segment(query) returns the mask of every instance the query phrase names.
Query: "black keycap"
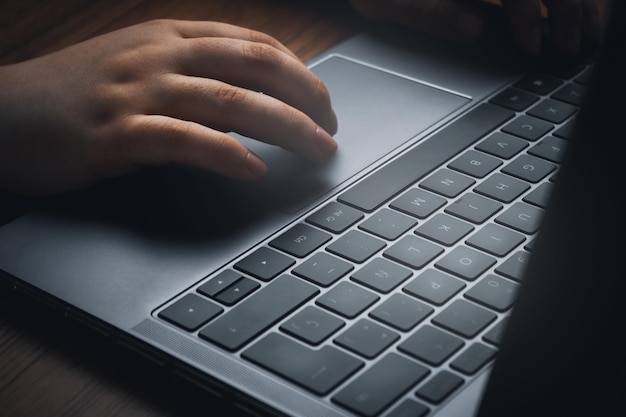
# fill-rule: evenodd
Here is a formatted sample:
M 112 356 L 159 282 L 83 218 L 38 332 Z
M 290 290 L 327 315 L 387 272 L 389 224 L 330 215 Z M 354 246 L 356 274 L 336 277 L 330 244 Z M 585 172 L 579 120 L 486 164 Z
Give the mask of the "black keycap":
M 416 236 L 409 235 L 404 237 L 388 249 L 384 251 L 383 255 L 388 258 L 400 263 L 416 269 L 421 269 L 443 252 L 443 248 L 430 242 Z
M 198 328 L 202 325 L 220 314 L 223 310 L 220 306 L 208 300 L 194 294 L 188 294 L 183 297 L 161 311 L 157 316 L 172 323 L 188 331 L 192 331 Z
M 345 203 L 369 212 L 374 210 L 401 191 L 422 178 L 443 163 L 466 148 L 513 116 L 514 112 L 489 104 L 484 104 L 471 111 L 418 145 L 406 153 L 374 173 L 340 196 L 339 200 Z
M 224 270 L 217 275 L 212 278 L 207 282 L 198 287 L 197 291 L 204 295 L 209 297 L 213 297 L 238 280 L 242 278 L 241 274 L 235 271 L 231 270 Z
M 455 197 L 475 183 L 473 179 L 445 168 L 443 168 L 433 174 L 420 183 L 420 186 L 424 188 L 449 198 Z
M 351 230 L 327 246 L 327 251 L 356 263 L 362 263 L 386 246 L 385 242 L 379 239 L 358 230 Z
M 418 222 L 413 219 L 388 208 L 382 208 L 365 221 L 359 225 L 361 229 L 388 240 L 394 240 L 411 228 L 415 226 Z
M 551 136 L 544 138 L 527 152 L 532 155 L 537 156 L 552 162 L 560 163 L 563 158 L 567 144 L 567 140 Z
M 476 146 L 476 149 L 504 159 L 510 159 L 529 145 L 528 141 L 500 132 L 494 132 Z
M 325 395 L 363 366 L 363 362 L 336 348 L 328 345 L 318 350 L 311 349 L 299 343 L 279 334 L 271 333 L 241 353 L 244 358 L 253 362 L 320 395 Z
M 468 175 L 478 178 L 483 178 L 497 167 L 502 164 L 501 160 L 477 151 L 471 150 L 466 152 L 449 164 L 448 167 Z
M 394 401 L 425 377 L 430 372 L 427 368 L 395 353 L 390 353 L 360 375 L 333 397 L 333 401 L 365 417 L 377 416 Z
M 434 269 L 427 269 L 407 284 L 403 289 L 407 293 L 413 295 L 436 305 L 442 305 L 446 302 L 461 290 L 466 287 L 466 284 L 458 279 Z
M 490 102 L 516 111 L 522 111 L 538 100 L 539 100 L 539 96 L 525 91 L 513 88 L 508 88 L 491 99 Z
M 542 208 L 546 208 L 551 194 L 553 189 L 553 184 L 549 182 L 545 182 L 526 195 L 523 199 L 523 201 L 537 206 Z
M 518 284 L 491 274 L 485 277 L 473 287 L 465 293 L 465 297 L 471 300 L 486 306 L 497 311 L 503 312 L 507 310 L 513 305 L 519 286 Z
M 545 121 L 530 116 L 522 115 L 512 121 L 502 128 L 502 131 L 522 138 L 531 141 L 535 141 L 542 137 L 555 127 L 553 125 Z
M 521 80 L 516 83 L 515 86 L 522 89 L 542 95 L 546 95 L 550 93 L 563 84 L 563 81 L 557 78 L 541 74 L 534 75 L 530 75 L 526 76 Z
M 459 387 L 464 383 L 464 379 L 457 375 L 445 370 L 441 371 L 420 387 L 416 393 L 420 397 L 436 404 L 440 403 Z
M 310 344 L 317 345 L 334 333 L 346 323 L 337 317 L 322 310 L 316 307 L 308 306 L 280 326 L 281 330 Z
M 510 227 L 523 233 L 532 234 L 536 232 L 539 228 L 544 211 L 540 208 L 523 203 L 515 203 L 514 205 L 495 218 L 496 222 Z
M 399 335 L 385 327 L 366 319 L 361 319 L 350 327 L 334 339 L 335 343 L 366 358 L 371 359 L 377 356 L 398 339 Z
M 387 293 L 404 281 L 409 278 L 412 274 L 410 270 L 388 260 L 381 258 L 375 258 L 351 275 L 351 279 L 365 286 L 383 293 Z
M 530 253 L 523 251 L 518 251 L 495 269 L 497 273 L 514 280 L 518 282 L 522 280 L 525 269 L 530 259 Z
M 464 342 L 459 338 L 429 325 L 425 325 L 420 328 L 408 338 L 398 345 L 398 349 L 403 352 L 414 357 L 436 366 L 441 364 L 464 345 Z
M 511 162 L 502 169 L 502 172 L 533 183 L 537 183 L 556 169 L 556 165 L 539 158 L 529 155 L 521 155 Z
M 231 306 L 237 303 L 260 287 L 259 283 L 249 278 L 243 277 L 218 294 L 214 299 L 226 305 Z
M 474 280 L 494 264 L 496 263 L 496 260 L 490 256 L 465 246 L 458 246 L 439 260 L 436 264 L 438 268 L 470 281 Z
M 459 219 L 440 213 L 434 216 L 425 223 L 416 229 L 415 233 L 421 236 L 431 239 L 438 243 L 448 246 L 452 245 L 469 233 L 474 230 L 474 226 Z
M 436 324 L 446 329 L 465 337 L 470 338 L 475 336 L 493 321 L 497 318 L 496 314 L 474 304 L 463 300 L 456 300 L 431 320 Z
M 380 298 L 374 293 L 349 282 L 341 282 L 335 286 L 316 300 L 317 304 L 345 317 L 350 318 L 354 318 Z
M 505 318 L 499 322 L 494 326 L 483 336 L 483 340 L 495 346 L 500 346 L 508 320 Z
M 513 231 L 507 228 L 491 223 L 490 222 L 464 242 L 468 245 L 482 250 L 490 254 L 498 256 L 504 256 L 520 244 L 526 239 L 522 234 Z
M 390 205 L 392 208 L 421 219 L 428 217 L 447 202 L 447 200 L 441 197 L 421 189 L 416 188 L 412 188 L 393 201 Z
M 297 278 L 286 275 L 283 275 L 260 290 L 202 329 L 198 335 L 203 338 L 208 340 L 226 349 L 233 351 L 237 350 L 263 331 L 277 322 L 292 311 L 317 294 L 319 290 L 313 286 Z
M 307 218 L 306 221 L 309 223 L 335 233 L 341 233 L 364 217 L 364 214 L 360 211 L 337 202 L 331 202 Z
M 264 281 L 268 281 L 274 278 L 289 267 L 295 263 L 294 259 L 269 248 L 262 247 L 235 264 L 235 268 L 241 271 L 249 274 Z
M 394 294 L 378 306 L 370 313 L 370 317 L 374 318 L 401 331 L 408 331 L 431 314 L 435 310 L 424 303 L 402 294 Z
M 294 256 L 302 258 L 308 255 L 331 239 L 331 235 L 304 224 L 298 224 L 289 230 L 270 242 L 270 246 L 274 247 Z
M 561 88 L 552 95 L 552 99 L 553 98 L 563 101 L 576 106 L 581 106 L 586 93 L 586 88 L 584 84 L 578 83 L 568 83 Z
M 557 100 L 545 99 L 537 104 L 527 112 L 529 115 L 540 118 L 554 124 L 559 124 L 563 122 L 573 115 L 577 111 L 577 107 L 571 105 Z
M 495 173 L 476 187 L 474 189 L 475 192 L 497 200 L 503 202 L 507 203 L 511 202 L 531 187 L 528 183 L 500 173 Z
M 293 273 L 298 276 L 302 277 L 319 285 L 325 287 L 329 286 L 335 282 L 354 268 L 352 264 L 324 252 L 320 252 L 313 255 L 312 257 L 293 269 Z
M 431 411 L 428 407 L 421 403 L 417 401 L 410 399 L 406 399 L 397 406 L 391 413 L 387 414 L 387 417 L 424 417 Z
M 467 375 L 472 375 L 476 373 L 496 356 L 497 352 L 496 350 L 481 343 L 474 343 L 465 350 L 451 362 L 450 366 L 454 369 Z
M 476 224 L 481 224 L 504 207 L 500 203 L 473 193 L 468 193 L 445 208 L 445 212 L 456 216 Z

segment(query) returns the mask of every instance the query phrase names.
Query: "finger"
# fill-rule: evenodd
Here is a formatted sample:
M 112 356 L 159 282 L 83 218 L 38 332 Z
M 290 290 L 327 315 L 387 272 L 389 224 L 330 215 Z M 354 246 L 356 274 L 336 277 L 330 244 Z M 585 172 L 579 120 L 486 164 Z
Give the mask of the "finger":
M 331 105 L 329 92 L 321 80 L 299 61 L 268 44 L 235 39 L 215 38 L 195 38 L 185 42 L 185 48 L 179 52 L 178 60 L 181 72 L 185 74 L 220 80 L 226 83 L 261 92 L 276 98 L 305 113 L 324 129 L 332 134 L 336 133 L 337 121 Z
M 514 40 L 521 51 L 529 55 L 539 55 L 542 45 L 541 23 L 542 19 L 541 5 L 539 0 L 502 0 L 502 4 L 506 8 L 512 33 Z
M 165 165 L 173 163 L 183 164 L 209 170 L 221 175 L 242 180 L 252 180 L 261 178 L 267 172 L 267 167 L 264 162 L 239 142 L 227 134 L 190 122 L 163 116 L 149 115 L 135 115 L 126 119 L 127 134 L 120 136 L 122 142 L 114 144 L 117 150 L 122 150 L 124 157 L 132 165 Z
M 184 38 L 193 38 L 216 37 L 238 39 L 256 43 L 263 43 L 271 46 L 297 59 L 295 54 L 280 42 L 268 34 L 239 26 L 219 22 L 191 21 L 176 20 L 171 22 L 180 35 Z
M 485 24 L 484 17 L 475 3 L 464 0 L 394 0 L 390 1 L 368 0 L 351 0 L 354 7 L 366 16 L 370 18 L 398 22 L 438 37 L 458 42 L 473 42 L 482 34 Z

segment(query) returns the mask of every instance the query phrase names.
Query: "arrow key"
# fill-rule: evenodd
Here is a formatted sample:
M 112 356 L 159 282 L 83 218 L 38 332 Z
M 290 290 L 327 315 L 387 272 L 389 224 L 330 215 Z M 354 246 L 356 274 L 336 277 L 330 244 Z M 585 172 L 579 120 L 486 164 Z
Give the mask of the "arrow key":
M 226 305 L 230 306 L 235 304 L 261 286 L 259 283 L 254 281 L 251 279 L 243 277 L 217 295 L 216 300 Z

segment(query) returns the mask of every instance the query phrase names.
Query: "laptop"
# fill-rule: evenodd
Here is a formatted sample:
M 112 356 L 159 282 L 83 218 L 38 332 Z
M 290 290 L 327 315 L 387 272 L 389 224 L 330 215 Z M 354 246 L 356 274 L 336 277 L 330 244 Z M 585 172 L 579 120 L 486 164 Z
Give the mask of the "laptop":
M 623 415 L 624 370 L 622 355 L 626 347 L 619 334 L 626 317 L 621 306 L 624 283 L 619 262 L 623 249 L 624 222 L 618 197 L 625 177 L 619 166 L 619 109 L 623 109 L 624 86 L 616 78 L 626 70 L 619 61 L 618 28 L 612 25 L 595 65 L 528 65 L 496 41 L 475 47 L 459 47 L 396 31 L 363 33 L 335 46 L 308 64 L 329 88 L 340 123 L 338 155 L 324 164 L 309 163 L 283 150 L 238 137 L 269 163 L 270 174 L 258 184 L 242 184 L 182 166 L 149 169 L 55 198 L 0 228 L 0 267 L 4 281 L 103 332 L 144 355 L 261 415 L 314 416 L 436 416 Z M 616 1 L 611 16 L 626 19 L 625 3 Z

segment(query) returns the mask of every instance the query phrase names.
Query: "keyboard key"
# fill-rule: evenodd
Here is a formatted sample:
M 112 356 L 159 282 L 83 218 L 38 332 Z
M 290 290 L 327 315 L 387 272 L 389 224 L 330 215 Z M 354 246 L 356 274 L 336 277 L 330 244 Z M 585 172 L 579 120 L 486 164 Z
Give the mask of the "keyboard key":
M 534 155 L 552 162 L 560 163 L 563 158 L 567 144 L 567 141 L 553 136 L 548 136 L 530 149 L 529 148 L 528 154 Z
M 537 183 L 556 169 L 556 165 L 530 155 L 521 155 L 511 162 L 502 169 L 502 172 L 533 183 Z
M 383 255 L 388 258 L 415 269 L 421 269 L 443 252 L 443 248 L 416 236 L 409 235 L 404 237 L 385 251 Z
M 586 93 L 586 88 L 584 84 L 578 83 L 569 83 L 565 85 L 552 95 L 552 98 L 554 98 L 576 106 L 581 106 Z
M 324 287 L 328 287 L 354 268 L 352 264 L 324 252 L 320 252 L 313 255 L 313 256 L 292 270 L 294 274 Z
M 368 359 L 376 357 L 400 337 L 397 333 L 367 319 L 361 319 L 334 339 L 335 343 L 343 347 Z
M 494 326 L 483 336 L 483 340 L 491 344 L 496 346 L 500 346 L 506 328 L 507 320 L 508 319 L 504 318 Z
M 476 146 L 476 149 L 503 159 L 510 159 L 529 145 L 528 141 L 500 132 L 494 132 Z
M 494 173 L 494 174 L 481 183 L 481 184 L 474 188 L 475 192 L 505 203 L 511 202 L 530 188 L 528 183 L 500 173 Z
M 212 278 L 207 282 L 198 287 L 197 291 L 202 294 L 208 297 L 213 297 L 243 277 L 240 273 L 232 270 L 224 270 L 217 275 Z
M 331 346 L 325 346 L 318 350 L 311 349 L 282 335 L 275 333 L 270 333 L 242 353 L 244 358 L 255 363 L 320 395 L 328 394 L 334 388 L 363 366 L 363 362 Z
M 242 271 L 264 281 L 269 281 L 277 276 L 295 263 L 294 259 L 269 248 L 265 247 L 261 247 L 235 264 L 234 268 Z
M 292 311 L 317 294 L 319 290 L 313 286 L 297 278 L 286 275 L 283 275 L 261 289 L 203 328 L 198 335 L 203 338 L 231 351 L 237 350 L 259 334 L 277 322 Z
M 428 375 L 429 371 L 426 367 L 394 353 L 390 353 L 360 375 L 334 396 L 332 400 L 364 417 L 373 417 L 379 414 L 395 400 Z
M 474 230 L 474 226 L 470 224 L 445 214 L 439 213 L 434 216 L 424 224 L 416 229 L 415 233 L 419 235 L 433 240 L 438 243 L 448 246 L 452 245 L 469 233 Z
M 403 342 L 398 345 L 398 349 L 403 352 L 416 358 L 436 366 L 441 364 L 464 345 L 464 342 L 459 338 L 429 325 L 424 325 Z
M 490 156 L 483 153 L 472 150 L 466 152 L 449 164 L 448 167 L 468 175 L 478 178 L 483 178 L 497 167 L 502 164 L 501 160 Z
M 364 214 L 360 211 L 340 203 L 335 202 L 331 202 L 310 216 L 305 220 L 309 223 L 334 233 L 340 233 L 346 230 L 351 226 L 363 218 Z
M 503 127 L 502 131 L 522 138 L 531 141 L 535 141 L 542 137 L 551 130 L 553 129 L 553 125 L 545 121 L 529 116 L 523 115 L 518 117 Z
M 188 294 L 183 297 L 161 311 L 158 315 L 161 318 L 188 331 L 192 331 L 198 328 L 205 323 L 219 315 L 224 310 L 220 306 L 208 300 L 194 294 Z
M 308 306 L 280 326 L 281 330 L 310 344 L 317 345 L 326 339 L 332 334 L 345 325 L 345 322 L 335 316 L 324 311 L 316 307 Z
M 445 168 L 439 170 L 420 183 L 420 186 L 430 191 L 432 191 L 449 198 L 455 197 L 475 183 L 473 179 Z
M 563 84 L 563 81 L 557 78 L 549 76 L 542 74 L 536 74 L 534 75 L 528 75 L 523 78 L 514 85 L 517 87 L 541 95 L 546 95 L 550 93 Z
M 476 224 L 480 224 L 484 222 L 504 207 L 500 203 L 473 193 L 468 193 L 451 204 L 444 210 L 446 213 L 451 214 Z
M 408 269 L 382 258 L 375 258 L 353 274 L 352 273 L 351 279 L 365 286 L 384 293 L 387 293 L 411 276 L 412 272 Z
M 519 285 L 505 279 L 492 275 L 488 275 L 465 293 L 465 297 L 471 300 L 500 312 L 506 311 L 513 305 L 519 286 Z
M 457 375 L 445 370 L 441 371 L 419 388 L 416 394 L 420 397 L 432 403 L 439 404 L 464 383 L 464 379 Z
M 218 294 L 214 299 L 226 305 L 231 306 L 237 303 L 246 297 L 261 286 L 259 283 L 249 278 L 243 277 Z
M 573 115 L 577 111 L 577 107 L 571 105 L 560 101 L 549 99 L 544 99 L 528 111 L 529 115 L 540 118 L 554 124 L 559 124 L 563 122 Z
M 439 196 L 417 188 L 412 188 L 391 203 L 390 206 L 395 209 L 421 219 L 428 217 L 434 212 L 445 204 L 447 200 Z
M 472 375 L 476 373 L 496 356 L 497 352 L 496 350 L 481 343 L 474 343 L 466 349 L 456 358 L 451 362 L 450 366 L 454 369 L 467 375 Z
M 382 208 L 365 221 L 359 225 L 360 229 L 367 231 L 375 235 L 388 240 L 394 240 L 416 225 L 417 221 L 409 217 L 387 208 Z
M 523 279 L 523 275 L 526 267 L 530 259 L 530 253 L 523 251 L 518 251 L 512 256 L 511 256 L 503 263 L 494 270 L 499 274 L 519 282 Z
M 431 314 L 435 309 L 417 300 L 402 294 L 394 294 L 374 309 L 369 315 L 377 320 L 402 331 L 408 331 Z
M 538 100 L 539 100 L 539 96 L 525 91 L 513 88 L 508 88 L 491 99 L 490 102 L 516 111 L 522 111 Z
M 523 201 L 534 205 L 542 208 L 546 208 L 551 194 L 553 189 L 553 183 L 545 182 L 537 187 L 523 198 Z
M 465 246 L 460 246 L 455 248 L 436 263 L 438 268 L 470 281 L 474 280 L 494 264 L 497 263 L 495 259 L 487 255 Z
M 316 300 L 316 304 L 347 318 L 353 318 L 370 306 L 381 298 L 374 293 L 349 282 L 341 282 Z
M 330 252 L 356 263 L 362 263 L 386 246 L 385 242 L 379 239 L 357 230 L 351 230 L 329 245 L 325 248 Z
M 461 290 L 466 287 L 466 284 L 458 279 L 434 269 L 427 269 L 406 285 L 403 289 L 406 293 L 413 295 L 436 305 L 442 305 L 450 299 Z
M 402 155 L 364 179 L 339 197 L 340 201 L 368 212 L 371 212 L 396 195 L 425 176 L 434 169 L 471 145 L 480 138 L 514 116 L 514 112 L 491 104 L 484 104 L 469 112 Z
M 559 127 L 553 134 L 558 137 L 565 139 L 570 139 L 572 138 L 575 131 L 576 122 L 576 118 L 574 117 Z
M 496 314 L 474 304 L 463 300 L 456 300 L 431 320 L 434 323 L 446 329 L 465 337 L 470 338 L 475 336 L 497 318 Z
M 496 222 L 510 227 L 523 233 L 532 234 L 536 232 L 539 228 L 544 211 L 542 209 L 523 203 L 516 203 L 500 215 L 494 219 Z
M 489 223 L 464 242 L 468 245 L 482 250 L 490 254 L 498 256 L 504 256 L 520 244 L 526 239 L 523 235 L 515 232 L 509 229 L 495 224 Z
M 387 417 L 425 417 L 429 413 L 430 409 L 423 404 L 417 401 L 410 399 L 406 399 L 397 406 Z
M 298 224 L 277 238 L 271 241 L 268 245 L 300 258 L 305 257 L 331 239 L 331 235 L 304 224 Z

